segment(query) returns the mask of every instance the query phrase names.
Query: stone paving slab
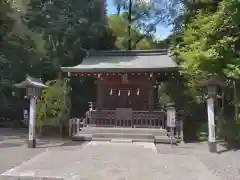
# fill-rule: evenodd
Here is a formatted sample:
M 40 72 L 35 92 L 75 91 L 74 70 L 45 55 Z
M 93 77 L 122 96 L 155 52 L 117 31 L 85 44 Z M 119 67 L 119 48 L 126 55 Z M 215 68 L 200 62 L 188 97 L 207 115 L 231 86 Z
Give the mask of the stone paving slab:
M 26 162 L 1 174 L 1 179 L 5 179 L 7 180 L 22 177 L 19 179 L 54 179 L 77 180 L 160 180 L 208 180 L 221 180 L 214 175 L 195 157 L 191 155 L 167 154 L 158 154 L 153 143 L 124 143 L 102 142 L 89 142 L 81 146 L 61 147 L 52 148 L 46 151 Z
M 23 139 L 12 139 L 8 140 L 0 141 L 0 173 L 2 173 L 9 169 L 14 167 L 15 166 L 19 165 L 23 162 L 29 160 L 33 157 L 44 151 L 44 148 L 29 149 Z

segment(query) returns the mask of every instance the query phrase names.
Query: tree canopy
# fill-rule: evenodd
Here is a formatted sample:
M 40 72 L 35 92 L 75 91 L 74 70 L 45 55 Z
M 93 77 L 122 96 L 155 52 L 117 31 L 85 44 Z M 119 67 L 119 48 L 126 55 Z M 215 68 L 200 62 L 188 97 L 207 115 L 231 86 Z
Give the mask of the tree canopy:
M 0 45 L 0 89 L 1 105 L 0 110 L 1 116 L 11 106 L 13 111 L 18 103 L 13 102 L 17 100 L 23 102 L 19 96 L 12 97 L 13 84 L 22 80 L 26 74 L 36 77 L 41 77 L 44 81 L 55 79 L 60 66 L 66 66 L 79 64 L 87 49 L 113 49 L 116 37 L 112 36 L 112 31 L 107 26 L 105 6 L 101 1 L 76 1 L 72 0 L 66 1 L 34 0 L 24 1 L 10 1 L 0 0 L 0 16 L 1 14 L 0 36 L 1 40 Z M 24 108 L 21 103 L 18 108 Z
M 124 15 L 124 14 L 122 15 L 113 15 L 109 17 L 109 27 L 112 29 L 113 33 L 113 34 L 116 38 L 116 47 L 120 49 L 127 49 L 128 47 L 128 21 Z M 139 40 L 140 36 L 142 36 L 142 34 L 138 31 L 135 29 L 131 28 L 131 30 L 132 48 L 134 45 L 134 49 L 151 49 L 152 47 L 153 38 L 152 36 L 146 37 L 148 36 L 145 36 Z
M 224 0 L 219 4 L 215 12 L 210 11 L 206 11 L 206 9 L 198 10 L 196 16 L 187 23 L 183 29 L 183 33 L 181 37 L 181 41 L 177 45 L 175 51 L 179 59 L 180 66 L 181 66 L 183 71 L 187 76 L 190 81 L 196 81 L 210 73 L 216 73 L 222 76 L 230 77 L 239 79 L 239 56 L 233 47 L 237 42 L 239 38 L 239 29 L 240 23 L 239 19 L 240 15 L 240 2 L 236 0 L 232 1 Z

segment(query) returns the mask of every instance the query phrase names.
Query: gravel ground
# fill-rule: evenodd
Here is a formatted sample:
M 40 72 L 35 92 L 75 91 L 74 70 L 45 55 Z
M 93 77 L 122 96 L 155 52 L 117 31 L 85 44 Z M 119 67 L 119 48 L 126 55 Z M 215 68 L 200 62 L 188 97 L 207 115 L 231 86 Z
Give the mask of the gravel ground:
M 171 147 L 171 146 L 159 144 L 156 145 L 157 149 L 160 154 L 178 154 L 187 155 L 187 154 L 195 156 L 200 161 L 212 172 L 223 180 L 240 180 L 240 151 L 234 151 L 230 150 L 230 151 L 227 150 L 221 146 L 218 147 L 218 152 L 217 154 L 209 153 L 207 144 L 203 143 L 192 143 L 190 144 L 181 144 L 178 146 Z

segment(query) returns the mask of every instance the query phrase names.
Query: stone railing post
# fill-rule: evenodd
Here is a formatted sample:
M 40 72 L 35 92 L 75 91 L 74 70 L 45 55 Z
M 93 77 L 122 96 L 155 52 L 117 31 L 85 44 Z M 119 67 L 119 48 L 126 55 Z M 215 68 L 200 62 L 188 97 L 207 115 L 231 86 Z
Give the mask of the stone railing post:
M 72 119 L 70 119 L 69 122 L 69 135 L 71 138 L 72 134 Z
M 76 120 L 77 125 L 76 126 L 77 128 L 76 133 L 77 135 L 80 131 L 80 119 L 78 117 Z
M 93 111 L 93 102 L 89 102 L 89 111 Z
M 183 120 L 184 119 L 180 118 L 180 133 L 181 143 L 184 143 L 184 139 L 183 126 Z
M 172 139 L 175 135 L 174 130 L 175 132 L 176 126 L 176 111 L 174 107 L 170 106 L 168 107 L 167 108 L 167 126 L 170 130 L 170 134 L 171 142 L 172 144 Z

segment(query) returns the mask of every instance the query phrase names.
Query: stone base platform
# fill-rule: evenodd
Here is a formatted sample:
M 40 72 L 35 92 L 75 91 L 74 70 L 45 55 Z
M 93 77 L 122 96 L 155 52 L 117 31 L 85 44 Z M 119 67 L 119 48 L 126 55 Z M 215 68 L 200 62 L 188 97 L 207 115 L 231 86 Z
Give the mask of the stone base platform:
M 167 143 L 167 144 L 171 143 L 171 141 L 167 134 L 167 132 L 165 129 L 161 129 L 141 128 L 120 128 L 100 127 L 83 127 L 80 132 L 71 138 L 75 141 L 111 141 L 116 139 L 120 139 L 127 140 L 134 142 L 143 142 L 162 143 Z M 177 139 L 173 138 L 172 143 L 177 143 L 178 141 Z

